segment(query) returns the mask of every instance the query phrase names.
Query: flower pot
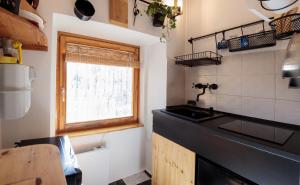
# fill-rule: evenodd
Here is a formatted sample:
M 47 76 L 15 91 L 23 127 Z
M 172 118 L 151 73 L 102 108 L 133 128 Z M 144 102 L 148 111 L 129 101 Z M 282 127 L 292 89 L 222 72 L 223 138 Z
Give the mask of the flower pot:
M 164 22 L 166 15 L 160 14 L 162 13 L 158 13 L 154 15 L 153 20 L 153 26 L 156 27 L 162 27 L 164 24 Z

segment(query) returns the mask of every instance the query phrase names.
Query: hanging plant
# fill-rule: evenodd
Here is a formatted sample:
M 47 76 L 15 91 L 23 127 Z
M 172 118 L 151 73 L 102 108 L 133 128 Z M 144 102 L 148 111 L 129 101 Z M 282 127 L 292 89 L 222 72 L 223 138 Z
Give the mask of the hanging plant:
M 162 32 L 161 41 L 164 42 L 166 41 L 169 34 L 169 31 L 176 28 L 176 20 L 175 16 L 178 10 L 176 7 L 173 7 L 163 4 L 162 0 L 153 0 L 153 2 L 149 4 L 148 9 L 147 7 L 146 13 L 147 15 L 152 17 L 153 21 L 153 26 L 162 28 Z

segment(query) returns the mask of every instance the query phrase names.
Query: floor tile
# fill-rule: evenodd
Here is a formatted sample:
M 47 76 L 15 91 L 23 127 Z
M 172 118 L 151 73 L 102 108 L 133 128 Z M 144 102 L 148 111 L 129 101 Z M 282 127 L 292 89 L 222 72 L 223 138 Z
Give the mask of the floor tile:
M 151 185 L 151 180 L 147 180 L 149 181 L 146 181 L 142 183 L 138 184 L 139 185 Z
M 126 185 L 124 181 L 122 180 L 121 180 L 108 184 L 111 185 Z

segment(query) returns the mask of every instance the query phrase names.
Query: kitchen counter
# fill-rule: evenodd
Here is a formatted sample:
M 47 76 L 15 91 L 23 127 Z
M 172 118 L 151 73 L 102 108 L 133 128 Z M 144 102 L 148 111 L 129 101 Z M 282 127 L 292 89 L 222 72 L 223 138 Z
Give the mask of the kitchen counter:
M 15 143 L 20 147 L 29 146 L 43 144 L 50 144 L 55 146 L 59 149 L 61 162 L 62 164 L 64 174 L 66 178 L 67 182 L 68 185 L 80 185 L 82 181 L 82 173 L 81 171 L 76 157 L 72 146 L 68 137 L 69 136 L 56 136 L 58 137 L 39 138 L 37 139 L 23 140 L 19 143 Z
M 64 176 L 59 155 L 59 151 L 57 147 L 47 144 L 49 145 L 38 145 L 22 147 L 4 150 L 0 150 L 0 184 L 3 185 L 13 184 L 16 185 L 34 185 L 32 184 L 41 185 L 66 185 L 66 180 Z
M 236 115 L 224 113 L 224 116 L 217 118 L 200 122 L 194 122 L 179 118 L 161 111 L 162 110 L 153 110 L 153 128 L 154 132 L 180 145 L 193 151 L 199 155 L 220 165 L 250 180 L 259 184 L 285 185 L 299 185 L 300 163 L 300 127 L 276 122 Z M 219 128 L 219 126 L 237 120 L 250 121 L 254 123 L 258 123 L 262 125 L 269 125 L 294 131 L 293 135 L 282 145 L 277 144 L 224 130 Z

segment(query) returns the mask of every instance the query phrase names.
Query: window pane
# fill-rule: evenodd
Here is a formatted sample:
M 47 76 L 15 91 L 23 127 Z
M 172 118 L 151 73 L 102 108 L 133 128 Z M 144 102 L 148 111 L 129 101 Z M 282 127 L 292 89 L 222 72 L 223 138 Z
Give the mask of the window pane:
M 105 65 L 89 64 L 67 62 L 67 78 L 66 119 L 67 123 L 72 123 L 90 121 L 125 117 L 132 116 L 132 99 L 133 69 L 126 67 L 109 66 Z

